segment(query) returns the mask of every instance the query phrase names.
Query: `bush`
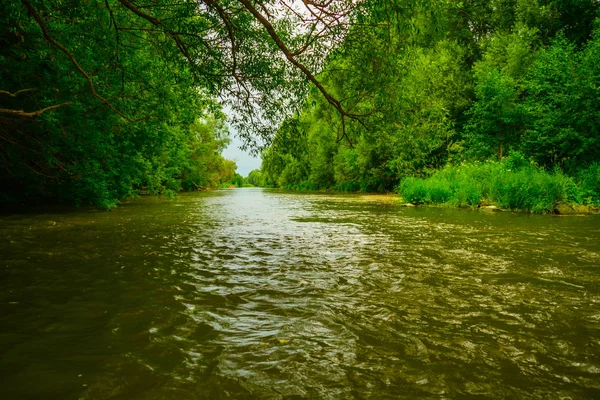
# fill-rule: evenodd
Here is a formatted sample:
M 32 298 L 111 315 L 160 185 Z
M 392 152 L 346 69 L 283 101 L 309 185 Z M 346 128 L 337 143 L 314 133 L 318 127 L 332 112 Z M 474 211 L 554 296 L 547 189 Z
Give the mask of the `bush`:
M 452 199 L 451 203 L 456 206 L 461 207 L 465 207 L 469 206 L 474 207 L 479 206 L 483 198 L 482 193 L 480 189 L 475 182 L 469 181 L 465 181 L 462 185 L 458 186 L 455 191 L 452 195 Z
M 593 163 L 584 170 L 579 173 L 577 177 L 580 189 L 582 201 L 583 203 L 596 206 L 600 205 L 600 163 Z
M 552 212 L 559 203 L 566 200 L 567 196 L 561 183 L 561 179 L 544 171 L 534 168 L 528 168 L 516 172 L 508 171 L 497 178 L 491 197 L 495 201 L 503 208 L 528 211 L 536 213 Z
M 453 195 L 450 185 L 447 181 L 444 180 L 439 182 L 433 181 L 426 182 L 426 185 L 428 193 L 426 199 L 427 203 L 440 204 L 449 202 Z
M 404 179 L 401 183 L 399 191 L 402 196 L 407 201 L 414 204 L 427 204 L 428 190 L 425 180 L 416 178 L 409 177 Z
M 447 204 L 460 207 L 477 207 L 485 200 L 495 202 L 502 208 L 540 213 L 553 212 L 556 206 L 562 202 L 581 203 L 584 198 L 589 203 L 600 203 L 600 165 L 595 164 L 581 174 L 581 190 L 573 179 L 565 175 L 559 170 L 548 172 L 532 164 L 519 153 L 500 162 L 492 161 L 458 165 L 447 165 L 444 169 L 437 171 L 428 179 L 406 178 L 401 182 L 398 191 L 406 201 L 416 204 Z
M 570 203 L 583 204 L 583 198 L 582 193 L 580 189 L 577 185 L 573 178 L 564 175 L 560 169 L 555 169 L 554 174 L 559 183 L 562 187 L 563 194 L 565 197 L 566 202 Z

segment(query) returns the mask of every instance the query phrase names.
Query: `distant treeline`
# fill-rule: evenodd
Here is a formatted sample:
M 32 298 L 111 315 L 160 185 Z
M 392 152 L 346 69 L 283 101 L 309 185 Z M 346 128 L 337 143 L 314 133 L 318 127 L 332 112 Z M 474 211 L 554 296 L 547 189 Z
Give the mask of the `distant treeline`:
M 334 93 L 355 117 L 342 119 L 313 88 L 300 112 L 282 124 L 271 146 L 263 152 L 263 166 L 248 177 L 254 185 L 315 190 L 326 189 L 383 192 L 396 190 L 404 179 L 427 178 L 446 166 L 470 165 L 488 160 L 499 161 L 512 154 L 533 173 L 550 173 L 559 170 L 580 187 L 580 194 L 571 196 L 579 201 L 600 202 L 600 118 L 600 2 L 592 0 L 487 0 L 380 3 L 379 7 L 374 6 L 362 22 L 362 26 L 349 32 L 342 47 L 329 57 L 326 68 L 319 76 L 330 93 Z

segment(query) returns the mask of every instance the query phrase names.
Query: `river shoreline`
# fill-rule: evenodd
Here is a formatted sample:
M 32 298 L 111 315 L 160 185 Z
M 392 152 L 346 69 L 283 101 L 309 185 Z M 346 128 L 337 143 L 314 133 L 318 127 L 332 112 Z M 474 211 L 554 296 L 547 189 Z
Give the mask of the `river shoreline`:
M 464 207 L 455 206 L 450 204 L 420 204 L 416 205 L 409 202 L 405 202 L 401 196 L 398 196 L 398 200 L 401 207 L 422 207 L 445 208 L 455 208 L 476 210 L 488 212 L 507 212 L 544 215 L 557 216 L 579 216 L 596 215 L 600 214 L 600 208 L 572 203 L 564 203 L 557 205 L 552 213 L 535 213 L 524 210 L 512 210 L 499 207 L 496 203 L 485 203 L 479 206 L 475 207 L 468 206 Z
M 390 193 L 347 192 L 335 191 L 336 190 L 313 191 L 282 189 L 276 189 L 284 192 L 297 193 L 336 194 L 345 195 L 345 194 L 359 196 L 355 199 L 358 201 L 383 203 L 386 204 L 396 204 L 402 207 L 452 208 L 459 209 L 477 210 L 487 212 L 506 212 L 558 216 L 579 216 L 596 215 L 600 214 L 600 207 L 596 207 L 573 203 L 562 203 L 557 205 L 552 213 L 535 213 L 525 210 L 516 210 L 501 208 L 497 203 L 491 202 L 483 202 L 477 206 L 457 206 L 448 203 L 434 204 L 414 204 L 405 200 L 401 195 Z

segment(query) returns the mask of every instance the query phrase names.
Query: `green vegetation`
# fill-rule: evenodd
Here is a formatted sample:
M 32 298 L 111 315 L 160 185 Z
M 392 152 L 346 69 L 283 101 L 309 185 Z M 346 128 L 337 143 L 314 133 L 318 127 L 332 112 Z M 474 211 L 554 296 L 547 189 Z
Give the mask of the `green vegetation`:
M 238 173 L 234 173 L 230 178 L 228 181 L 221 183 L 220 188 L 233 188 L 252 187 L 257 186 L 250 182 L 248 178 L 244 178 L 243 176 Z
M 510 157 L 504 158 L 502 162 L 492 161 L 469 163 L 458 165 L 449 165 L 433 174 L 428 179 L 404 178 L 398 190 L 405 200 L 415 204 L 444 204 L 461 207 L 475 207 L 486 204 L 496 204 L 502 208 L 535 212 L 552 212 L 559 203 L 567 203 L 599 205 L 597 193 L 589 187 L 597 184 L 600 177 L 597 165 L 590 167 L 581 174 L 582 179 L 578 182 L 574 179 L 565 175 L 559 169 L 549 172 L 533 164 L 527 163 L 520 153 L 514 152 Z
M 393 14 L 384 6 L 370 8 L 362 21 L 371 28 L 357 28 L 349 34 L 339 51 L 331 54 L 320 77 L 327 89 L 336 94 L 357 118 L 341 118 L 315 90 L 311 91 L 301 110 L 281 124 L 272 145 L 265 151 L 259 179 L 262 185 L 310 190 L 376 191 L 383 192 L 398 190 L 409 201 L 422 204 L 441 203 L 459 206 L 472 206 L 493 202 L 504 208 L 550 213 L 560 203 L 598 205 L 598 163 L 600 159 L 600 35 L 599 4 L 594 1 L 495 0 L 491 1 L 393 3 Z M 510 163 L 522 164 L 517 168 Z
M 257 185 L 300 189 L 387 192 L 399 187 L 428 195 L 419 201 L 472 205 L 492 198 L 512 208 L 546 212 L 558 201 L 597 203 L 599 198 L 597 173 L 600 160 L 600 25 L 598 0 L 422 0 L 303 2 L 295 6 L 280 0 L 154 0 L 148 4 L 135 0 L 13 0 L 0 4 L 0 202 L 64 201 L 110 208 L 123 198 L 141 193 L 172 195 L 178 191 L 225 186 Z M 227 142 L 224 109 L 247 147 L 256 151 L 263 142 L 263 166 L 245 180 L 235 173 L 235 165 L 219 155 Z M 472 182 L 458 189 L 458 183 L 441 177 L 451 171 L 489 164 L 507 165 L 502 159 L 523 158 L 529 167 L 505 173 L 492 193 Z M 516 200 L 500 194 L 514 187 L 527 187 Z
M 197 88 L 192 66 L 184 63 L 174 44 L 166 43 L 164 37 L 148 28 L 150 24 L 135 15 L 117 1 L 96 2 L 62 1 L 7 1 L 0 4 L 0 100 L 2 104 L 0 112 L 0 202 L 26 202 L 65 201 L 77 204 L 90 203 L 102 208 L 113 208 L 120 199 L 142 193 L 173 195 L 178 191 L 217 186 L 232 177 L 236 165 L 219 155 L 229 141 L 224 115 L 210 93 Z
M 264 182 L 262 176 L 262 174 L 260 170 L 252 170 L 246 179 L 246 181 L 248 185 L 255 186 L 264 186 Z
M 302 22 L 290 11 L 273 13 L 269 10 L 279 2 L 238 0 L 183 0 L 174 2 L 170 0 L 10 0 L 0 3 L 0 202 L 23 203 L 57 201 L 111 208 L 123 198 L 141 193 L 172 195 L 177 191 L 211 188 L 241 178 L 234 175 L 235 165 L 219 154 L 227 142 L 222 102 L 232 114 L 229 123 L 234 125 L 248 146 L 270 139 L 271 127 L 306 94 L 307 81 L 318 83 L 310 71 L 318 68 L 333 45 L 332 36 L 343 37 L 341 25 L 325 37 L 313 37 L 316 26 L 337 21 L 335 13 L 351 13 L 353 4 L 331 6 L 335 9 L 317 21 Z

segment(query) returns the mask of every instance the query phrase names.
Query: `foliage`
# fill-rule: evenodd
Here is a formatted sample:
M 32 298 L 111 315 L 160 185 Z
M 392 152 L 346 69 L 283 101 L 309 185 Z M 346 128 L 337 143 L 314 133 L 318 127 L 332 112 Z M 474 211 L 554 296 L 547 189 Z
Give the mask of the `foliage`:
M 457 115 L 468 106 L 468 74 L 465 68 L 465 53 L 456 40 L 446 38 L 426 23 L 428 12 L 418 3 L 411 10 L 399 9 L 389 33 L 376 25 L 387 18 L 387 14 L 376 15 L 377 8 L 364 19 L 375 27 L 351 31 L 341 51 L 331 55 L 325 69 L 319 76 L 326 88 L 348 104 L 348 108 L 361 115 L 361 123 L 341 120 L 322 98 L 311 92 L 300 113 L 278 131 L 272 147 L 264 153 L 262 170 L 273 176 L 271 183 L 280 186 L 300 185 L 318 189 L 336 188 L 340 190 L 391 191 L 401 176 L 421 173 L 424 169 L 442 166 L 447 156 L 446 150 L 454 133 L 451 117 Z M 407 13 L 418 16 L 423 29 L 428 29 L 429 41 L 414 45 L 419 36 L 403 18 L 409 18 Z M 445 8 L 434 9 L 436 17 L 443 21 Z M 289 125 L 295 126 L 297 140 L 284 139 L 291 136 Z
M 1 202 L 66 201 L 77 204 L 90 203 L 102 208 L 113 208 L 122 198 L 143 193 L 171 195 L 182 189 L 194 190 L 198 187 L 215 187 L 228 176 L 231 167 L 219 154 L 227 142 L 227 130 L 220 108 L 206 89 L 197 86 L 198 78 L 193 67 L 183 62 L 180 50 L 148 28 L 148 23 L 114 0 L 88 3 L 71 0 L 61 1 L 3 2 L 0 6 L 0 84 L 2 105 L 0 115 L 0 181 L 2 185 Z M 34 110 L 42 110 L 61 105 L 31 117 L 21 114 Z
M 510 157 L 506 158 L 501 162 L 493 161 L 469 163 L 458 165 L 447 165 L 444 169 L 437 171 L 429 178 L 423 179 L 409 177 L 404 179 L 399 186 L 398 191 L 406 201 L 416 204 L 446 204 L 462 207 L 467 206 L 476 207 L 485 203 L 494 203 L 503 208 L 541 213 L 553 212 L 557 205 L 564 202 L 581 203 L 582 195 L 588 189 L 583 185 L 577 186 L 574 180 L 558 171 L 547 172 L 534 164 L 524 162 L 523 156 L 516 152 Z M 596 197 L 598 192 L 593 192 Z
M 187 152 L 182 159 L 178 161 L 181 185 L 184 190 L 195 190 L 199 188 L 211 188 L 219 186 L 223 182 L 229 180 L 234 175 L 236 167 L 235 163 L 229 160 L 224 159 L 220 154 L 229 143 L 227 129 L 223 121 L 212 116 L 202 121 L 197 121 L 191 125 L 190 130 L 191 135 L 188 140 L 187 147 Z
M 328 91 L 361 116 L 360 123 L 342 120 L 315 91 L 311 91 L 300 112 L 281 126 L 271 147 L 263 153 L 262 173 L 269 185 L 298 188 L 375 191 L 388 191 L 398 185 L 404 196 L 415 203 L 442 203 L 460 206 L 477 206 L 482 201 L 497 201 L 504 207 L 549 213 L 559 201 L 594 202 L 595 173 L 592 167 L 583 174 L 582 169 L 600 160 L 600 113 L 597 89 L 600 85 L 600 30 L 593 32 L 600 4 L 593 1 L 548 0 L 476 0 L 468 2 L 405 2 L 369 3 L 361 20 L 365 27 L 351 29 L 340 49 L 330 55 L 319 78 Z
M 526 98 L 523 105 L 528 113 L 529 127 L 524 133 L 522 151 L 530 155 L 541 165 L 548 167 L 558 164 L 569 172 L 600 159 L 600 108 L 598 88 L 600 84 L 600 30 L 594 34 L 593 39 L 580 51 L 563 36 L 557 38 L 555 42 L 543 51 L 532 67 L 526 79 Z
M 595 162 L 579 172 L 576 177 L 580 188 L 580 193 L 584 203 L 596 206 L 600 206 L 600 163 Z
M 253 186 L 260 187 L 261 187 L 265 186 L 264 181 L 262 174 L 262 172 L 258 169 L 256 169 L 251 171 L 246 179 L 247 183 Z
M 513 190 L 515 196 L 502 200 L 511 207 L 545 211 L 560 197 L 595 202 L 595 163 L 600 161 L 598 88 L 600 84 L 600 31 L 595 31 L 600 3 L 595 0 L 513 0 L 431 1 L 377 0 L 292 3 L 286 0 L 154 1 L 146 5 L 134 0 L 24 0 L 0 3 L 0 178 L 3 201 L 63 200 L 111 208 L 122 198 L 142 193 L 172 195 L 181 189 L 192 190 L 229 183 L 238 186 L 247 184 L 219 154 L 227 142 L 224 117 L 216 98 L 226 103 L 245 145 L 257 151 L 262 142 L 263 166 L 251 179 L 262 186 L 390 192 L 400 181 L 422 201 L 475 205 L 479 199 Z M 511 160 L 527 160 L 527 168 L 505 169 L 506 177 L 497 193 L 474 178 L 463 178 L 452 166 L 502 158 Z M 465 183 L 458 188 L 449 180 L 427 187 L 444 174 Z M 580 186 L 575 190 L 571 180 L 556 169 L 573 176 Z M 548 202 L 528 200 L 540 197 L 536 193 L 546 193 Z M 470 171 L 477 176 L 488 170 L 480 166 Z M 541 167 L 529 167 L 529 159 Z
M 522 95 L 524 77 L 536 57 L 537 30 L 518 25 L 513 33 L 500 33 L 492 36 L 485 41 L 483 58 L 474 65 L 475 90 L 476 100 L 465 114 L 468 119 L 464 127 L 464 136 L 469 149 L 469 158 L 483 160 L 496 156 L 500 159 L 513 150 L 518 150 L 524 123 L 524 110 L 520 103 Z

